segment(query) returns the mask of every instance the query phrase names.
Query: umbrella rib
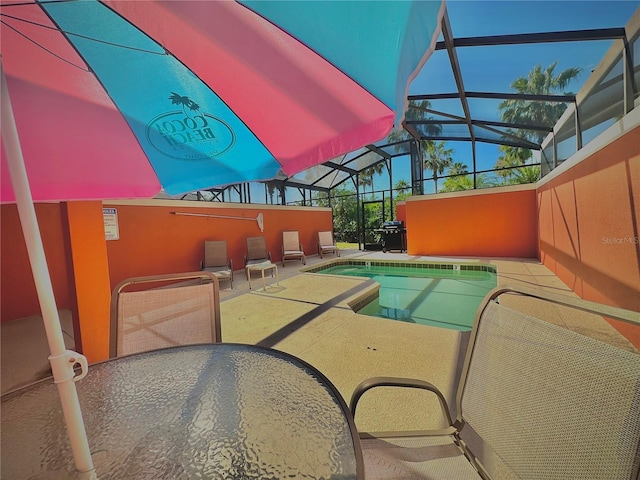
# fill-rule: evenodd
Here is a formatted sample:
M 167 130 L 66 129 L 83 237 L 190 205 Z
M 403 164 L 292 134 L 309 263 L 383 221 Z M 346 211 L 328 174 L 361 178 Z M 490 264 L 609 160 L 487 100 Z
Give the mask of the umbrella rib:
M 81 38 L 103 44 L 135 51 L 157 55 L 163 56 L 168 54 L 168 51 L 161 45 L 156 42 L 159 47 L 163 49 L 163 52 L 158 52 L 150 50 L 134 47 L 116 43 L 106 41 L 83 35 L 65 31 L 63 30 L 59 30 L 64 34 Z
M 68 60 L 62 57 L 26 35 L 21 32 L 20 31 L 4 21 L 0 21 L 3 25 L 9 28 L 27 40 L 31 42 L 43 50 L 64 62 L 83 71 L 90 72 L 89 68 L 79 65 Z
M 155 42 L 159 47 L 163 49 L 163 52 L 159 52 L 125 45 L 111 42 L 84 35 L 71 32 L 65 30 L 18 17 L 2 13 L 1 16 L 43 28 L 60 32 L 65 35 L 72 36 L 99 43 L 116 47 L 157 55 L 166 55 L 170 53 L 161 45 Z M 76 66 L 78 66 L 61 57 L 22 33 L 17 29 L 4 21 L 2 21 L 3 24 L 10 28 L 46 51 L 66 62 Z

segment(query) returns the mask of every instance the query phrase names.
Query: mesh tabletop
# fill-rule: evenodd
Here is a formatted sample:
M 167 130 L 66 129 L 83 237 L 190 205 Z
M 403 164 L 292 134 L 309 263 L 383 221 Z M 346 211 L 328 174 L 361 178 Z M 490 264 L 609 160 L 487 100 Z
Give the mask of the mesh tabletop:
M 286 478 L 339 479 L 360 478 L 359 443 L 352 427 L 352 420 L 341 397 L 325 377 L 306 363 L 278 351 L 245 345 L 212 344 L 172 348 L 115 359 L 91 366 L 87 377 L 76 384 L 97 474 L 100 479 L 133 478 L 183 479 L 196 478 L 245 478 L 278 479 Z M 47 478 L 77 478 L 56 387 L 50 378 L 2 397 L 1 426 L 2 455 L 1 474 L 2 479 Z

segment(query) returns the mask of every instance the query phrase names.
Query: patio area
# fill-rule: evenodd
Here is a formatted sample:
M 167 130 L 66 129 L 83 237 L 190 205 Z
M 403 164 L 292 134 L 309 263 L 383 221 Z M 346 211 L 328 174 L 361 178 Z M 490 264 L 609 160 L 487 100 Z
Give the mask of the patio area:
M 367 378 L 375 376 L 411 377 L 429 381 L 445 392 L 450 408 L 454 408 L 459 363 L 466 346 L 468 334 L 439 328 L 358 315 L 349 306 L 377 287 L 374 281 L 362 278 L 329 276 L 301 272 L 303 268 L 323 262 L 330 262 L 337 257 L 309 255 L 306 266 L 289 261 L 284 269 L 278 263 L 279 287 L 271 276 L 267 275 L 267 289 L 262 291 L 261 281 L 252 282 L 257 288 L 250 292 L 243 271 L 236 271 L 233 291 L 221 284 L 222 341 L 255 344 L 270 347 L 293 354 L 317 367 L 334 383 L 347 402 L 357 384 Z M 434 397 L 423 392 L 380 389 L 376 393 L 364 397 L 359 405 L 356 421 L 361 431 L 382 431 L 442 427 L 440 409 Z M 341 258 L 384 259 L 398 261 L 410 260 L 482 262 L 497 265 L 499 286 L 510 284 L 525 284 L 572 296 L 577 296 L 547 268 L 535 259 L 418 257 L 405 254 L 343 250 Z M 551 306 L 542 311 L 528 311 L 540 318 L 567 326 L 626 349 L 635 349 L 630 343 L 602 318 L 589 314 L 565 316 L 563 307 Z M 509 306 L 527 309 L 520 299 L 512 298 Z
M 505 417 L 542 406 L 535 424 L 560 432 L 576 451 L 600 463 L 599 452 L 632 461 L 638 451 L 638 423 L 630 428 L 604 425 L 593 413 L 599 411 L 621 419 L 638 419 L 638 361 L 640 351 L 640 10 L 635 2 L 557 2 L 547 9 L 519 2 L 379 2 L 359 12 L 358 2 L 309 2 L 301 9 L 279 7 L 278 2 L 146 2 L 144 10 L 126 2 L 3 2 L 2 277 L 3 478 L 61 477 L 54 470 L 66 463 L 68 471 L 89 473 L 114 466 L 113 479 L 149 477 L 127 460 L 152 452 L 161 460 L 145 463 L 166 476 L 200 477 L 181 467 L 182 458 L 236 479 L 250 461 L 270 468 L 295 455 L 306 468 L 318 452 L 327 456 L 310 473 L 269 474 L 273 478 L 352 477 L 324 470 L 336 457 L 331 448 L 346 445 L 359 462 L 362 451 L 340 397 L 348 404 L 358 384 L 373 377 L 417 378 L 436 385 L 456 418 L 456 394 L 471 333 L 355 313 L 381 287 L 373 278 L 316 274 L 310 268 L 339 259 L 315 254 L 321 233 L 368 247 L 388 220 L 406 225 L 406 253 L 343 250 L 340 259 L 494 265 L 498 286 L 521 285 L 632 311 L 630 324 L 515 295 L 501 297 L 489 325 L 512 328 L 498 332 L 505 354 L 487 342 L 486 354 L 498 374 L 480 364 L 479 395 L 464 402 L 477 408 L 485 399 L 507 398 L 491 410 Z M 148 358 L 198 350 L 205 361 L 149 362 L 150 375 L 143 370 L 137 380 L 119 373 L 119 365 L 137 362 L 110 348 L 118 331 L 111 322 L 114 287 L 127 279 L 181 272 L 199 273 L 206 263 L 208 242 L 224 243 L 223 264 L 236 268 L 233 282 L 221 279 L 218 299 L 210 276 L 207 311 L 213 336 L 194 337 L 200 345 L 139 355 L 146 368 Z M 360 434 L 447 427 L 440 403 L 433 393 L 417 389 L 377 388 L 359 401 L 355 423 Z M 621 369 L 599 358 L 562 364 L 569 350 L 590 353 L 600 347 L 567 334 L 568 342 L 537 351 L 541 369 L 525 355 L 543 342 L 525 335 L 531 323 L 564 339 L 547 321 L 631 352 L 633 390 L 627 401 L 610 386 Z M 566 454 L 558 440 L 538 434 L 523 420 L 520 432 L 487 416 L 490 428 L 504 432 L 526 474 L 514 470 L 513 477 L 547 478 L 530 467 L 534 458 L 554 479 L 585 478 L 558 473 L 568 462 L 548 462 L 547 452 Z M 329 418 L 305 382 L 329 394 L 328 408 L 339 406 L 342 430 L 351 438 L 327 436 L 330 446 L 299 447 L 309 438 L 322 431 Z M 53 372 L 55 382 L 40 382 L 50 393 L 30 395 L 55 400 L 44 407 L 8 408 L 18 392 L 4 394 Z M 447 292 L 446 300 L 423 304 L 420 317 L 447 326 L 440 310 L 463 319 L 456 307 L 477 295 Z M 470 415 L 461 438 L 490 466 L 494 441 L 484 437 Z M 595 425 L 616 442 L 619 430 L 633 433 L 633 448 L 620 452 L 587 431 L 576 435 L 574 425 Z M 565 402 L 540 402 L 547 390 L 583 400 L 574 416 L 560 412 L 553 422 L 546 411 Z M 266 261 L 256 266 L 251 282 L 241 267 L 250 257 L 249 239 L 259 236 L 277 269 Z M 242 453 L 230 433 L 268 433 L 266 456 L 252 446 Z M 400 285 L 392 295 L 411 298 L 396 311 L 407 312 L 436 288 Z M 512 376 L 526 387 L 519 403 L 508 401 L 515 390 L 502 370 L 514 366 Z M 172 312 L 177 306 L 199 298 L 183 290 L 185 301 L 172 302 L 170 318 L 186 321 L 174 329 L 183 334 L 187 317 Z M 506 306 L 544 320 L 511 324 Z M 268 357 L 282 357 L 286 369 L 296 363 L 303 378 L 269 364 Z M 279 260 L 298 248 L 308 253 L 305 262 Z M 294 416 L 306 432 L 294 433 L 280 427 Z M 411 444 L 399 456 L 414 464 L 413 454 L 427 458 Z M 96 385 L 97 403 L 80 407 Z M 139 400 L 139 413 L 119 401 Z M 47 422 L 47 428 L 27 426 L 33 418 Z M 187 453 L 174 462 L 173 453 L 186 446 Z M 12 465 L 32 471 L 29 474 L 13 474 Z M 633 413 L 614 414 L 616 403 Z M 140 439 L 128 435 L 140 423 Z M 63 452 L 61 462 L 47 445 Z

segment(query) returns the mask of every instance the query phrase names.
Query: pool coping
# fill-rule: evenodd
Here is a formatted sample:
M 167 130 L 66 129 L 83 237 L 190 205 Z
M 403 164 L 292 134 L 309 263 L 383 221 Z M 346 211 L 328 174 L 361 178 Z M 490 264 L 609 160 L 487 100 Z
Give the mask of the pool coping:
M 475 262 L 440 262 L 413 260 L 373 260 L 346 258 L 335 258 L 310 266 L 299 269 L 301 273 L 308 274 L 333 275 L 337 277 L 348 277 L 349 275 L 325 273 L 320 273 L 320 271 L 334 266 L 342 265 L 369 266 L 373 267 L 380 266 L 429 270 L 433 269 L 448 270 L 452 271 L 457 270 L 464 276 L 463 272 L 479 272 L 481 271 L 497 275 L 497 266 L 492 264 Z M 375 288 L 370 288 L 346 302 L 353 312 L 357 314 L 367 304 L 379 297 L 380 284 L 378 282 Z M 362 278 L 357 276 L 352 276 L 355 278 Z
M 493 264 L 473 262 L 440 262 L 413 260 L 405 260 L 401 261 L 393 260 L 382 260 L 350 259 L 335 258 L 318 264 L 300 269 L 301 273 L 317 273 L 321 270 L 334 266 L 339 265 L 391 266 L 400 268 L 435 269 L 467 271 L 482 271 L 497 274 L 497 267 Z

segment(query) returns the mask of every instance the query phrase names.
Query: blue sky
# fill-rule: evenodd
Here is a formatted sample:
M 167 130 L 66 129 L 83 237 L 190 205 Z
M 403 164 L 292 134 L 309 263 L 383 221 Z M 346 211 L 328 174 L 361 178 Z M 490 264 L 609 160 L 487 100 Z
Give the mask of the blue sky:
M 618 1 L 587 1 L 583 0 L 561 1 L 538 1 L 448 0 L 447 7 L 453 38 L 524 33 L 532 33 L 603 28 L 624 27 L 640 4 L 638 0 Z M 577 92 L 611 45 L 613 41 L 587 41 L 580 42 L 481 47 L 460 47 L 456 49 L 466 91 L 497 92 L 513 91 L 508 87 L 516 78 L 525 76 L 537 64 L 544 68 L 557 61 L 556 73 L 571 67 L 581 67 L 583 71 L 576 81 L 568 86 L 567 91 Z M 409 94 L 448 93 L 457 92 L 446 51 L 438 51 L 433 54 L 409 88 Z M 489 120 L 500 120 L 496 107 L 499 101 L 472 100 L 470 106 L 474 117 Z M 497 146 L 477 142 L 477 157 L 479 170 L 492 168 L 498 155 Z M 447 142 L 448 147 L 454 149 L 454 161 L 461 161 L 471 166 L 471 144 L 467 142 Z M 393 171 L 395 184 L 400 178 L 410 181 L 409 161 L 394 159 Z M 463 115 L 461 108 L 452 111 L 449 104 L 458 100 L 432 101 L 432 108 L 444 110 L 454 114 Z M 386 175 L 374 181 L 376 189 L 388 189 L 388 179 Z M 263 188 L 252 195 L 252 201 L 261 201 L 264 197 Z M 295 189 L 289 189 L 287 200 L 293 200 Z M 431 172 L 425 172 L 425 177 L 429 177 Z
M 640 6 L 639 1 L 532 1 L 450 0 L 446 5 L 454 38 L 604 28 L 624 27 L 633 14 Z M 460 47 L 456 49 L 466 91 L 491 92 L 509 92 L 511 83 L 517 78 L 524 76 L 537 64 L 544 68 L 557 61 L 556 73 L 571 67 L 581 67 L 582 71 L 578 78 L 567 87 L 567 91 L 577 93 L 611 45 L 611 40 L 504 46 L 472 47 Z M 410 87 L 409 94 L 457 92 L 446 50 L 434 52 Z M 497 108 L 499 101 L 470 99 L 471 115 L 488 120 L 500 120 Z M 477 166 L 479 170 L 492 168 L 499 153 L 495 145 L 478 142 L 476 147 Z M 447 142 L 447 146 L 454 149 L 454 160 L 471 165 L 471 144 L 467 142 Z M 457 100 L 432 101 L 432 108 L 463 116 L 461 107 L 451 109 L 451 103 L 460 104 Z M 408 168 L 396 168 L 394 164 L 394 183 L 400 178 L 410 179 Z M 387 179 L 380 179 L 376 184 L 376 188 L 386 188 Z M 424 177 L 429 177 L 431 172 L 426 172 Z
M 621 27 L 625 25 L 635 10 L 640 7 L 639 1 L 535 1 L 449 0 L 446 5 L 454 37 L 464 37 L 604 28 Z M 590 41 L 555 44 L 543 44 L 458 48 L 457 51 L 467 90 L 476 91 L 504 91 L 516 77 L 525 75 L 536 63 L 546 66 L 558 60 L 558 71 L 575 66 L 581 66 L 585 70 L 579 80 L 580 84 L 587 78 L 588 74 L 598 63 L 610 45 L 611 41 Z M 440 51 L 434 53 L 410 87 L 410 94 L 443 92 L 455 87 L 450 76 L 446 52 Z

